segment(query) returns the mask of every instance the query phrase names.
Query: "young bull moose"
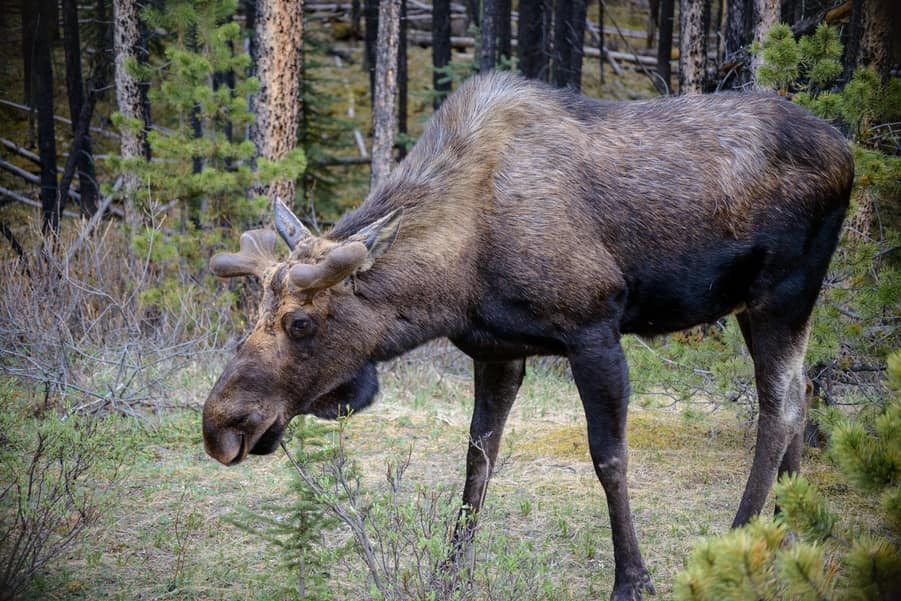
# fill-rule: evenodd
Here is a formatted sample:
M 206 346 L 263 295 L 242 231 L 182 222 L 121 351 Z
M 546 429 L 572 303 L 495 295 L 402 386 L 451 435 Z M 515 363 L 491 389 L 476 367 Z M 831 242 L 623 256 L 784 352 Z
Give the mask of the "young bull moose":
M 533 355 L 567 356 L 585 410 L 591 459 L 606 496 L 611 521 L 615 567 L 614 600 L 634 600 L 653 590 L 634 531 L 626 486 L 628 374 L 620 337 L 627 332 L 649 337 L 736 315 L 754 362 L 760 412 L 753 466 L 733 525 L 742 525 L 760 511 L 777 473 L 798 471 L 805 411 L 803 364 L 811 312 L 840 232 L 853 178 L 852 156 L 839 132 L 783 98 L 751 95 L 693 96 L 624 103 L 602 103 L 502 73 L 472 79 L 446 100 L 406 159 L 325 236 L 315 237 L 279 202 L 276 227 L 292 251 L 286 260 L 276 258 L 276 234 L 264 229 L 242 235 L 239 253 L 214 256 L 210 269 L 222 277 L 256 275 L 266 291 L 255 327 L 215 385 L 203 409 L 203 432 L 207 452 L 223 464 L 234 465 L 248 455 L 272 453 L 291 417 L 305 412 L 327 417 L 369 406 L 377 390 L 375 365 L 433 339 L 445 336 L 474 360 L 475 397 L 463 501 L 477 513 L 496 456 L 504 424 L 524 375 L 524 358 Z

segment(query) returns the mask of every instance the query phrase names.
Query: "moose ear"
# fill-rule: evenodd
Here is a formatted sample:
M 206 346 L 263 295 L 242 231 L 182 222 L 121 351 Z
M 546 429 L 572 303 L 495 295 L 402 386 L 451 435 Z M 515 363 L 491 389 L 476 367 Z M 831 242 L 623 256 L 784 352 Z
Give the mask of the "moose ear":
M 372 262 L 384 254 L 392 245 L 399 231 L 403 214 L 403 210 L 399 208 L 363 228 L 349 239 L 362 242 L 370 253 L 365 268 L 371 266 Z
M 276 228 L 279 233 L 290 249 L 293 251 L 302 240 L 313 236 L 313 234 L 304 226 L 300 220 L 280 198 L 276 197 L 274 204 L 274 219 Z

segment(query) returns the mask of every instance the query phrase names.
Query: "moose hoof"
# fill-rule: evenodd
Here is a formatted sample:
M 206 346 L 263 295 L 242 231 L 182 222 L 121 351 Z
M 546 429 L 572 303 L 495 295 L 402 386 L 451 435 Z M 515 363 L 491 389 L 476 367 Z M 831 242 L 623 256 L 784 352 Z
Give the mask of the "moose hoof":
M 656 591 L 647 572 L 643 571 L 638 577 L 627 582 L 619 583 L 616 585 L 611 596 L 611 601 L 643 601 L 645 592 L 651 595 L 656 595 Z

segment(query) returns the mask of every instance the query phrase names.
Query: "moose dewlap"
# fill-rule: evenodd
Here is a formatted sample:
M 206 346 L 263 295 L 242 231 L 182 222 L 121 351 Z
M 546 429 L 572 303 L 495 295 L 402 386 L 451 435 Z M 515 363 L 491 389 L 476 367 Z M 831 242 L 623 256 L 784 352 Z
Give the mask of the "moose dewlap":
M 438 337 L 447 337 L 474 360 L 475 398 L 463 501 L 478 513 L 506 418 L 522 381 L 526 356 L 548 354 L 567 356 L 584 407 L 591 457 L 608 502 L 616 564 L 613 600 L 634 600 L 653 590 L 633 528 L 626 485 L 628 372 L 620 341 L 621 334 L 661 335 L 735 313 L 754 361 L 760 413 L 753 465 L 734 523 L 742 524 L 760 511 L 776 474 L 798 470 L 805 413 L 803 365 L 811 313 L 845 216 L 853 177 L 852 157 L 840 133 L 783 98 L 753 95 L 691 96 L 625 103 L 602 103 L 505 74 L 490 74 L 470 80 L 443 103 L 406 159 L 326 235 L 314 237 L 282 203 L 276 203 L 275 224 L 291 253 L 279 260 L 274 232 L 259 229 L 242 235 L 239 253 L 214 256 L 210 268 L 222 277 L 257 275 L 266 291 L 255 327 L 214 386 L 203 410 L 203 432 L 207 453 L 225 465 L 274 450 L 289 419 L 304 412 L 329 417 L 370 405 L 378 389 L 375 365 Z M 462 520 L 453 537 L 460 550 L 473 534 L 474 521 Z

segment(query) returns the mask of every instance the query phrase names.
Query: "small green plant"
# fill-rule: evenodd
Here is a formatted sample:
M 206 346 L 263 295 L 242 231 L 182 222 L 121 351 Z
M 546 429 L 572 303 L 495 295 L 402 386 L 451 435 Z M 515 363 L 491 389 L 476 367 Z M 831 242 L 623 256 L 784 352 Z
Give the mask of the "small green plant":
M 294 447 L 294 456 L 298 464 L 320 471 L 314 486 L 309 486 L 295 470 L 291 486 L 289 504 L 268 504 L 259 510 L 240 508 L 229 520 L 233 525 L 262 538 L 278 549 L 285 568 L 294 583 L 294 591 L 299 599 L 325 600 L 330 598 L 328 584 L 329 564 L 337 560 L 343 551 L 326 545 L 324 539 L 339 525 L 339 519 L 328 510 L 321 497 L 325 494 L 335 495 L 337 501 L 343 497 L 333 476 L 322 468 L 334 458 L 337 451 L 334 438 L 342 436 L 343 425 L 326 424 L 305 415 L 295 419 L 289 437 Z
M 831 437 L 830 454 L 849 481 L 863 491 L 881 496 L 884 527 L 894 533 L 888 538 L 881 529 L 871 532 L 858 525 L 841 520 L 815 488 L 802 477 L 791 476 L 779 482 L 775 490 L 780 513 L 774 518 L 756 520 L 747 526 L 705 541 L 697 546 L 686 568 L 677 578 L 675 599 L 696 601 L 778 599 L 795 600 L 892 600 L 901 597 L 901 550 L 896 543 L 901 527 L 901 372 L 901 352 L 896 351 L 890 358 L 888 366 L 889 382 L 894 397 L 878 411 L 872 408 L 859 418 L 851 419 L 833 408 L 821 419 Z
M 116 482 L 118 475 L 101 474 L 106 467 L 122 460 L 116 444 L 98 428 L 98 422 L 78 415 L 63 417 L 54 414 L 34 415 L 32 410 L 10 404 L 0 414 L 0 543 L 0 600 L 17 599 L 43 571 L 68 550 L 79 543 L 91 527 L 97 523 L 109 506 L 99 482 Z M 6 396 L 8 391 L 2 390 L 0 395 Z

